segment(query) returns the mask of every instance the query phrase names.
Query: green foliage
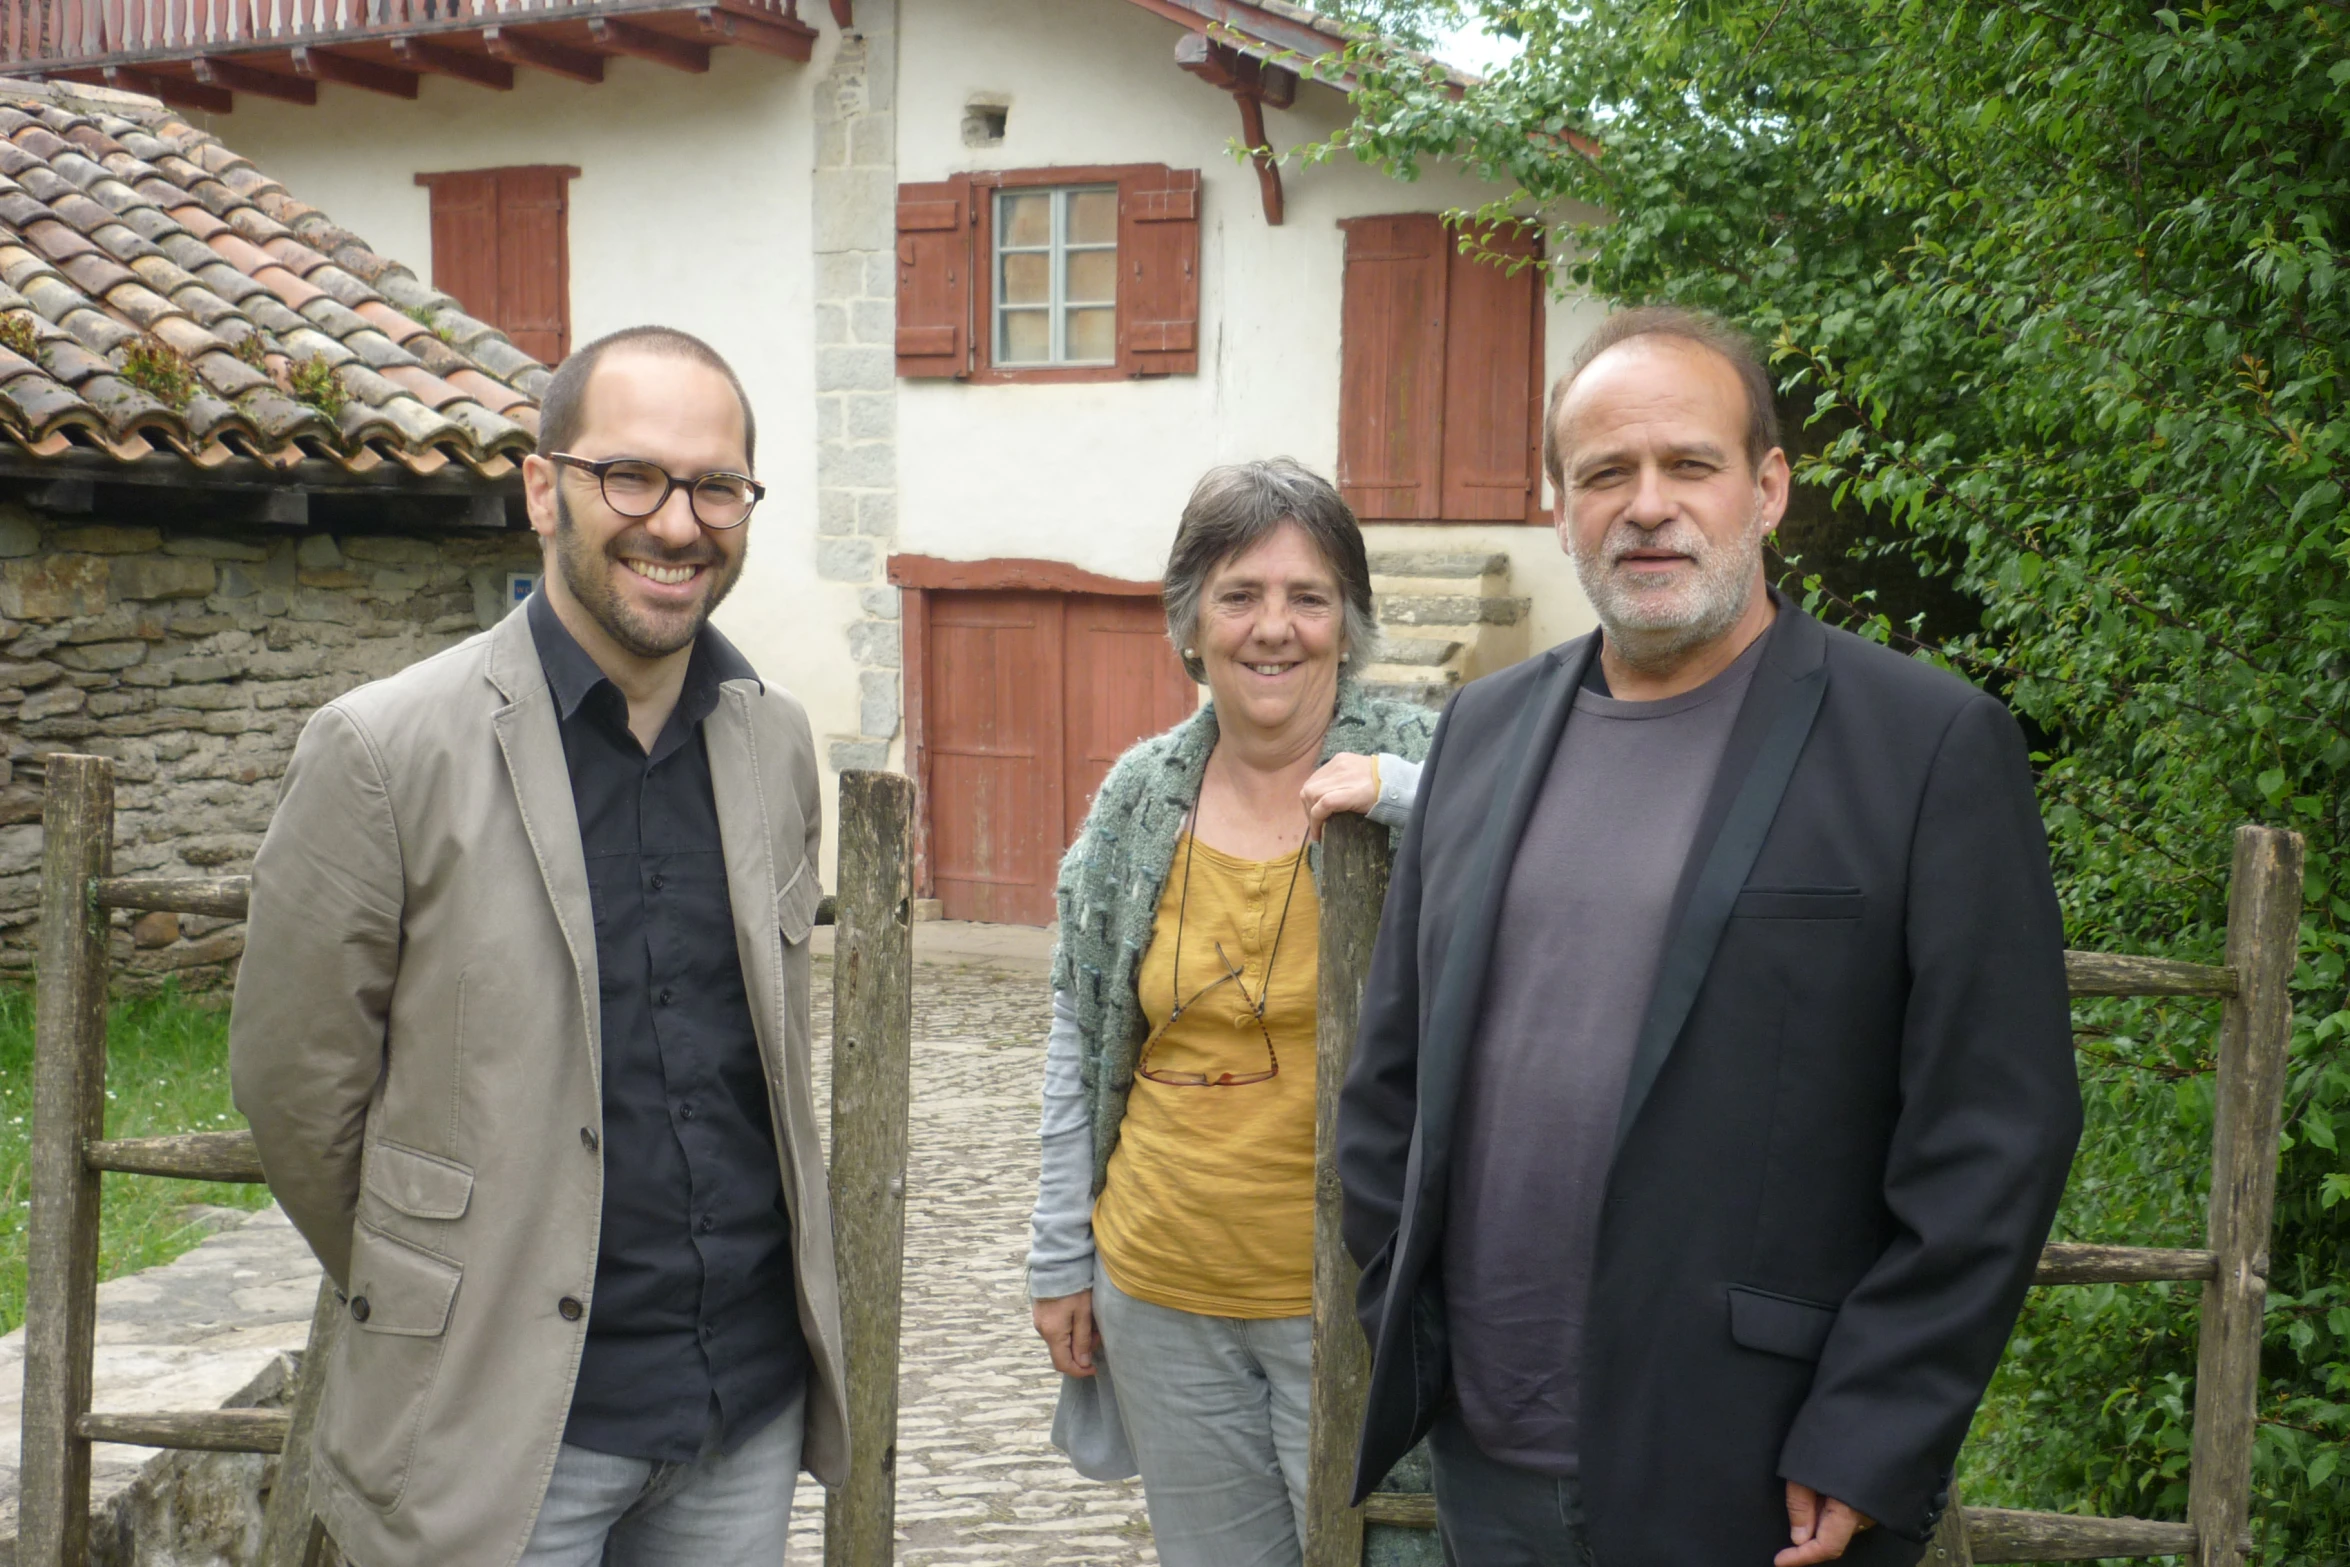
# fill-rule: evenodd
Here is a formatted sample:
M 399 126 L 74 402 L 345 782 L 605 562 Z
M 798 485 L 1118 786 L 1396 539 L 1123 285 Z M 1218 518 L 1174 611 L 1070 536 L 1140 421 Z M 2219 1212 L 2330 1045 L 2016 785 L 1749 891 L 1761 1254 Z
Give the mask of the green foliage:
M 247 332 L 234 343 L 233 352 L 236 358 L 251 368 L 268 375 L 268 358 L 272 348 L 271 340 L 259 328 Z
M 200 386 L 194 372 L 184 356 L 165 342 L 149 334 L 124 344 L 120 374 L 125 382 L 175 410 L 185 409 Z
M 118 1004 L 110 1010 L 106 1136 L 127 1137 L 241 1128 L 244 1123 L 231 1106 L 227 1073 L 227 1011 L 190 1004 L 169 989 L 154 997 Z M 0 988 L 0 1332 L 13 1330 L 22 1321 L 32 1102 L 33 996 L 29 987 Z M 105 1279 L 166 1262 L 199 1242 L 208 1229 L 191 1221 L 188 1208 L 200 1205 L 258 1208 L 269 1202 L 266 1187 L 222 1185 L 111 1174 L 103 1177 L 100 1273 Z
M 42 365 L 39 340 L 29 312 L 10 311 L 0 315 L 0 344 L 34 365 Z
M 332 421 L 337 418 L 349 397 L 332 363 L 324 355 L 314 355 L 295 362 L 288 373 L 287 388 L 294 398 L 314 408 Z
M 2350 1162 L 2350 1008 L 2350 514 L 2350 290 L 2350 11 L 2338 0 L 2265 0 L 2166 10 L 2062 0 L 1592 0 L 1574 7 L 1482 0 L 1487 29 L 1523 39 L 1524 54 L 1487 86 L 1455 101 L 1414 64 L 1364 51 L 1354 150 L 1399 165 L 1454 155 L 1540 200 L 1571 241 L 1560 277 L 1621 300 L 1675 300 L 1724 310 L 1774 342 L 1778 372 L 1825 438 L 1800 475 L 1863 520 L 1864 549 L 1912 555 L 1985 605 L 1981 632 L 1919 650 L 1998 690 L 2047 737 L 2041 787 L 2074 944 L 2216 957 L 2234 824 L 2287 824 L 2308 837 L 2309 863 L 2255 1480 L 2264 1561 L 2336 1565 L 2350 1556 Z M 1970 1482 L 1983 1502 L 2178 1516 L 2193 1392 L 2187 1291 L 2060 1289 L 2037 1294 L 1970 1446 Z M 2210 1119 L 2210 1014 L 2146 1005 L 2084 1010 L 2089 1128 L 2060 1230 L 2075 1239 L 2181 1243 L 2199 1233 Z M 1875 618 L 1869 633 L 1911 648 L 1914 629 Z

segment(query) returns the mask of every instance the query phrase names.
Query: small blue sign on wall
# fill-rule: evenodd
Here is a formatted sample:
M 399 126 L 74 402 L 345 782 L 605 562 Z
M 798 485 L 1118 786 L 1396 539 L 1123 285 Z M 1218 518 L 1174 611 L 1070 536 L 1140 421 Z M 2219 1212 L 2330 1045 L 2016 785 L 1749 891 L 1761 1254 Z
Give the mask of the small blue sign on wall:
M 542 574 L 535 572 L 509 572 L 506 577 L 507 597 L 510 606 L 518 606 L 525 602 L 536 588 Z

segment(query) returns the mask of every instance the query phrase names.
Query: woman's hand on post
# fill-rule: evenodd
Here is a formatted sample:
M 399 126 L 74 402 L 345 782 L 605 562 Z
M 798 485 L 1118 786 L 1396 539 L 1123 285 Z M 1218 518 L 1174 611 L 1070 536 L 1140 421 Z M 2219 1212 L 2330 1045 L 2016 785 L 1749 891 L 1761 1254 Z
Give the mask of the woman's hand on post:
M 1101 1341 L 1093 1320 L 1091 1290 L 1066 1296 L 1032 1302 L 1032 1320 L 1037 1331 L 1047 1344 L 1055 1369 L 1065 1376 L 1092 1377 Z
M 1367 813 L 1379 798 L 1380 784 L 1376 761 L 1373 757 L 1349 753 L 1335 754 L 1307 779 L 1300 794 L 1308 816 L 1308 836 L 1318 842 L 1324 821 L 1338 812 Z

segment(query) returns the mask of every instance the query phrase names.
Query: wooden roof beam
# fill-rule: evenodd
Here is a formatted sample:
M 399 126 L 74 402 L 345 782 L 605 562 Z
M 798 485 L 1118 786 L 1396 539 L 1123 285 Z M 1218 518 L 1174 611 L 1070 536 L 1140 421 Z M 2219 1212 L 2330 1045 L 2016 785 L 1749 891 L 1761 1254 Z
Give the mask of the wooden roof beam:
M 209 113 L 227 114 L 233 111 L 233 93 L 226 89 L 176 76 L 111 65 L 103 68 L 106 84 L 119 90 L 138 93 L 158 99 L 171 107 Z
M 189 63 L 198 82 L 236 92 L 245 92 L 303 106 L 315 106 L 317 99 L 316 82 L 260 69 L 238 60 L 213 56 L 200 56 Z
M 734 43 L 804 64 L 812 58 L 816 30 L 796 20 L 785 22 L 746 15 L 740 12 L 716 6 L 697 9 L 694 14 L 702 33 L 714 43 Z
M 307 45 L 292 48 L 293 67 L 301 76 L 411 100 L 418 97 L 420 78 L 416 72 L 329 50 Z
M 593 42 L 606 52 L 646 59 L 679 70 L 694 73 L 707 73 L 710 63 L 710 47 L 615 18 L 593 16 L 587 24 Z
M 388 40 L 393 52 L 405 66 L 423 73 L 447 76 L 495 90 L 508 91 L 515 87 L 514 67 L 502 60 L 490 59 L 422 39 L 396 37 Z
M 481 35 L 484 46 L 493 57 L 515 64 L 523 65 L 592 85 L 601 84 L 604 78 L 604 60 L 603 56 L 533 34 L 515 31 L 502 25 L 484 28 Z
M 1268 104 L 1278 108 L 1288 108 L 1294 101 L 1298 79 L 1294 71 L 1264 62 L 1202 33 L 1188 33 L 1178 40 L 1174 57 L 1179 68 L 1232 95 L 1240 113 L 1244 143 L 1258 172 L 1262 208 L 1269 226 L 1280 226 L 1284 221 L 1285 199 L 1278 160 L 1267 135 L 1263 110 Z

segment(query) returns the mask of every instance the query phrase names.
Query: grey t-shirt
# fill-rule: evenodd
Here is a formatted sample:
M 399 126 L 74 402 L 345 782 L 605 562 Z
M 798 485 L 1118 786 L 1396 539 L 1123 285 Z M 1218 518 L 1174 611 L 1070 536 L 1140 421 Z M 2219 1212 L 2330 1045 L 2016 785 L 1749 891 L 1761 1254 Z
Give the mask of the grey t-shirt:
M 1653 989 L 1674 894 L 1702 811 L 1767 635 L 1702 688 L 1660 701 L 1627 701 L 1580 690 L 1510 872 L 1457 1123 L 1443 1264 L 1455 1383 L 1468 1429 L 1490 1457 L 1551 1475 L 1577 1474 L 1581 1343 L 1602 1198 L 1635 1039 Z

